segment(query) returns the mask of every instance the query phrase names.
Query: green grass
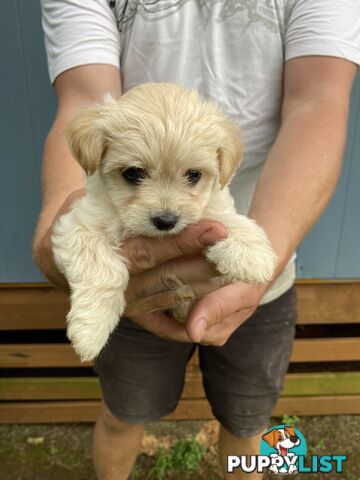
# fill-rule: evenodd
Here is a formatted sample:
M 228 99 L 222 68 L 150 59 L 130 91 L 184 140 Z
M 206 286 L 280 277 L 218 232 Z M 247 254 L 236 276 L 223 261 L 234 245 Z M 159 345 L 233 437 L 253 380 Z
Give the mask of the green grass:
M 93 424 L 64 424 L 62 425 L 0 425 L 0 480 L 95 480 L 96 476 L 94 471 L 91 451 L 93 432 Z M 146 426 L 147 434 L 154 435 L 165 448 L 153 454 L 142 453 L 138 458 L 132 473 L 132 480 L 220 480 L 221 476 L 215 445 L 211 443 L 207 449 L 201 447 L 195 439 L 204 422 L 184 421 L 171 422 L 165 421 Z M 294 480 L 360 480 L 360 415 L 303 417 L 300 420 L 294 416 L 272 418 L 271 426 L 295 423 L 305 437 L 307 442 L 309 455 L 330 455 L 341 454 L 349 456 L 342 474 L 298 474 Z M 275 476 L 265 475 L 266 480 L 274 480 Z
M 193 438 L 190 440 L 180 440 L 168 451 L 161 448 L 157 456 L 155 464 L 149 473 L 148 478 L 152 480 L 163 480 L 167 474 L 171 472 L 191 472 L 196 471 L 198 465 L 205 453 L 206 449 L 202 446 Z
M 294 426 L 296 425 L 300 422 L 300 418 L 299 417 L 295 415 L 293 416 L 283 415 L 281 422 L 284 425 L 290 426 Z

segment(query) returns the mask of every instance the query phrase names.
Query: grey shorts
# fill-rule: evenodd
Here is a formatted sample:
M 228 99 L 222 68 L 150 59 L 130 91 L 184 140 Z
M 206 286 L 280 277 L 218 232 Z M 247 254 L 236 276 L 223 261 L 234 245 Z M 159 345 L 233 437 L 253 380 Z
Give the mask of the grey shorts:
M 225 428 L 235 436 L 248 437 L 256 434 L 266 426 L 281 392 L 291 353 L 296 321 L 296 294 L 294 286 L 279 298 L 258 308 L 254 314 L 240 327 L 234 333 L 223 347 L 199 346 L 199 357 L 205 391 L 214 415 Z M 160 338 L 144 329 L 127 318 L 123 318 L 111 338 L 107 346 L 96 362 L 95 371 L 99 376 L 105 403 L 114 416 L 129 423 L 145 423 L 157 420 L 171 413 L 176 407 L 183 389 L 186 365 L 194 353 L 196 345 L 177 342 Z

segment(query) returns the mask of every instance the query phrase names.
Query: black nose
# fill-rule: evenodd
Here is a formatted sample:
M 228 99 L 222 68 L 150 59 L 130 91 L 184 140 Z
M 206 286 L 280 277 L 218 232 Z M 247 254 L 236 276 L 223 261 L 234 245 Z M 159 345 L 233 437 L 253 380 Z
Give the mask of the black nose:
M 164 214 L 150 218 L 155 227 L 159 230 L 171 230 L 176 225 L 178 218 L 175 214 L 169 213 L 164 213 Z
M 291 442 L 296 443 L 298 441 L 298 437 L 295 435 L 296 436 L 291 436 L 290 438 Z
M 155 216 L 157 217 L 152 217 L 151 221 L 155 226 L 158 230 L 170 230 L 175 227 L 177 220 L 178 222 L 178 216 L 173 213 L 167 212 L 160 215 Z

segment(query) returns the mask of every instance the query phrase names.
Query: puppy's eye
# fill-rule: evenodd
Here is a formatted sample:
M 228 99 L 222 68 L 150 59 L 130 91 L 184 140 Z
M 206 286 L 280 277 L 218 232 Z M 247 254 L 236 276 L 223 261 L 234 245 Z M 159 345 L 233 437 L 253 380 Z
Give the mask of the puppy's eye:
M 201 172 L 197 170 L 195 170 L 189 169 L 185 174 L 186 179 L 189 184 L 193 185 L 199 182 L 199 181 L 201 177 Z
M 146 176 L 146 170 L 139 167 L 130 167 L 123 171 L 122 174 L 123 178 L 128 182 L 132 184 L 139 184 Z

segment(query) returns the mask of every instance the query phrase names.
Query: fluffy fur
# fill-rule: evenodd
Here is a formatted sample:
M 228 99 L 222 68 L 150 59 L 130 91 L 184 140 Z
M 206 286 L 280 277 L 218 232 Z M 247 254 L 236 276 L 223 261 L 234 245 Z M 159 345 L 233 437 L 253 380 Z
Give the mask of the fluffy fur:
M 97 356 L 106 343 L 125 309 L 124 295 L 129 279 L 127 260 L 118 253 L 122 243 L 128 237 L 141 235 L 157 237 L 177 234 L 186 227 L 203 218 L 219 220 L 228 228 L 228 237 L 206 250 L 206 257 L 216 265 L 219 272 L 233 281 L 262 282 L 272 279 L 276 258 L 263 230 L 251 219 L 237 214 L 228 187 L 231 178 L 239 166 L 241 157 L 241 145 L 238 128 L 211 103 L 200 101 L 196 93 L 175 85 L 153 83 L 135 87 L 116 101 L 109 97 L 103 103 L 87 108 L 72 122 L 68 130 L 69 145 L 74 156 L 87 173 L 86 195 L 76 202 L 70 212 L 61 217 L 55 226 L 52 239 L 56 264 L 68 279 L 71 289 L 71 309 L 67 317 L 69 338 L 83 361 L 90 360 Z M 164 214 L 176 216 L 176 223 L 171 230 L 160 230 L 154 225 L 153 218 Z M 141 169 L 144 177 L 135 184 L 124 178 L 124 174 L 133 168 Z M 201 173 L 201 178 L 196 182 L 190 183 L 193 171 Z M 184 315 L 184 308 L 180 306 L 177 313 Z

